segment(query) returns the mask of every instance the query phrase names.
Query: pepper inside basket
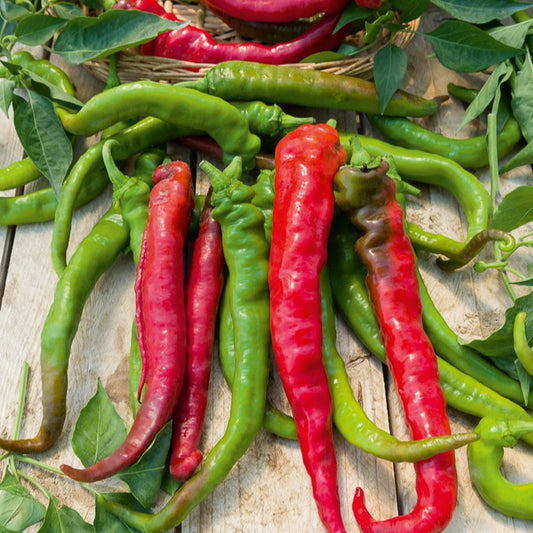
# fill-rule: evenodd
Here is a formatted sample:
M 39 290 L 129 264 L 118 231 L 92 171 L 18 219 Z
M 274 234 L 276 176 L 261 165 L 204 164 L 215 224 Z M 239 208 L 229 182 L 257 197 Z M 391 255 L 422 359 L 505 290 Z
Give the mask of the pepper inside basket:
M 117 69 L 122 83 L 143 79 L 175 83 L 202 78 L 214 64 L 208 63 L 199 63 L 153 56 L 141 55 L 139 49 L 131 49 L 119 53 L 117 59 Z M 250 38 L 244 35 L 245 31 L 234 24 L 231 27 L 200 4 L 166 0 L 164 4 L 165 11 L 175 13 L 179 18 L 208 31 L 218 43 L 235 43 L 244 42 Z M 389 41 L 383 36 L 382 42 L 363 50 L 359 53 L 347 58 L 316 62 L 305 62 L 283 65 L 307 69 L 321 70 L 337 74 L 355 76 L 368 79 L 372 77 L 374 58 L 377 51 Z M 99 79 L 106 81 L 109 68 L 109 60 L 105 58 L 86 62 L 84 66 Z M 414 31 L 400 31 L 393 36 L 393 44 L 404 48 L 414 37 Z M 350 33 L 346 39 L 347 44 L 363 48 L 362 39 L 364 31 Z M 419 25 L 419 18 L 409 22 L 407 30 L 416 30 Z

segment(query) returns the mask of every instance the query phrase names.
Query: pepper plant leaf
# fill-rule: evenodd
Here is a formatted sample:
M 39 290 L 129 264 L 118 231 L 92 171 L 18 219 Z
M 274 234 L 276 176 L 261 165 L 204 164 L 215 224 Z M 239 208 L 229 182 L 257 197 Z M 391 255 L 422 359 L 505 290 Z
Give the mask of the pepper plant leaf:
M 500 90 L 501 85 L 511 76 L 513 71 L 512 67 L 504 61 L 496 66 L 479 91 L 472 102 L 468 105 L 458 129 L 459 130 L 467 124 L 477 117 L 487 109 L 493 101 Z
M 54 497 L 51 497 L 47 508 L 43 523 L 37 533 L 95 533 L 93 525 L 86 523 L 78 512 L 70 507 L 63 505 Z
M 117 476 L 128 485 L 134 497 L 144 506 L 150 508 L 156 503 L 166 467 L 166 461 L 170 445 L 172 431 L 170 422 L 160 431 L 150 446 L 136 463 L 125 469 L 120 473 Z
M 15 97 L 14 122 L 15 128 L 20 141 L 27 154 L 41 172 L 47 178 L 57 195 L 58 195 L 73 158 L 72 146 L 62 126 L 50 100 L 32 90 L 27 90 L 28 100 L 19 97 Z
M 512 47 L 521 48 L 524 46 L 525 41 L 533 23 L 533 19 L 508 25 L 499 26 L 489 29 L 488 32 L 491 36 L 500 42 Z
M 394 0 L 392 3 L 392 8 L 400 13 L 400 21 L 405 22 L 416 19 L 421 16 L 426 9 L 428 4 L 429 4 L 429 0 Z
M 431 44 L 439 61 L 448 68 L 457 72 L 476 72 L 481 71 L 491 66 L 523 53 L 522 49 L 509 46 L 500 42 L 478 27 L 467 22 L 456 20 L 446 20 L 432 31 L 424 34 Z
M 525 59 L 516 74 L 516 78 L 512 86 L 512 94 L 511 105 L 514 116 L 518 122 L 523 136 L 527 143 L 533 141 L 533 65 L 530 54 L 527 53 Z
M 338 31 L 348 24 L 355 22 L 358 20 L 365 20 L 371 15 L 372 11 L 371 9 L 362 7 L 358 5 L 354 2 L 350 2 L 343 12 L 334 30 L 334 33 Z
M 528 9 L 533 6 L 533 3 L 514 2 L 509 0 L 432 0 L 433 4 L 447 12 L 453 17 L 458 19 L 476 24 L 483 24 L 495 20 L 500 20 L 509 17 L 517 11 Z
M 403 48 L 397 46 L 390 42 L 382 48 L 376 53 L 374 61 L 374 76 L 376 88 L 380 102 L 380 112 L 384 112 L 390 100 L 401 84 L 406 74 L 408 61 L 407 55 Z
M 530 343 L 533 336 L 533 293 L 528 293 L 527 295 L 517 298 L 512 306 L 505 311 L 505 318 L 502 326 L 485 339 L 477 339 L 465 344 L 486 356 L 500 358 L 504 358 L 514 353 L 513 338 L 513 328 L 516 315 L 522 311 L 526 312 L 527 316 L 525 324 L 526 336 Z
M 53 3 L 50 7 L 56 17 L 67 20 L 70 20 L 84 15 L 83 9 L 78 5 L 73 3 L 63 2 L 56 2 L 58 3 Z
M 49 81 L 29 70 L 24 70 L 24 72 L 31 80 L 33 89 L 40 94 L 58 104 L 76 110 L 82 107 L 83 103 L 73 96 L 65 92 Z
M 492 225 L 494 228 L 509 232 L 524 225 L 533 221 L 533 186 L 528 186 L 524 185 L 516 188 L 503 197 L 496 209 L 493 218 Z
M 115 533 L 137 533 L 140 531 L 124 523 L 115 515 L 107 510 L 104 504 L 104 499 L 118 503 L 136 511 L 144 512 L 148 512 L 148 509 L 140 505 L 138 501 L 129 493 L 123 493 L 113 492 L 115 493 L 95 494 L 95 512 L 94 527 L 96 532 Z
M 53 51 L 72 64 L 80 64 L 86 61 L 110 55 L 126 48 L 130 48 L 152 40 L 161 33 L 183 27 L 187 23 L 182 23 L 164 19 L 154 14 L 135 10 L 111 10 L 103 13 L 97 17 L 77 17 L 73 19 L 63 28 L 55 42 Z
M 28 8 L 28 6 L 21 3 L 17 3 L 12 1 L 0 0 L 0 15 L 3 20 L 10 22 L 17 21 L 31 13 L 31 12 Z
M 16 84 L 13 80 L 4 79 L 0 79 L 0 108 L 7 117 L 8 115 L 9 109 L 12 103 L 13 99 L 14 92 Z
M 45 512 L 45 506 L 33 497 L 19 482 L 11 473 L 7 470 L 0 484 L 0 527 L 13 531 L 23 531 L 44 519 Z
M 33 14 L 21 19 L 18 23 L 15 32 L 18 42 L 31 46 L 38 46 L 44 44 L 52 38 L 56 32 L 66 25 L 69 21 L 54 16 L 43 14 Z
M 75 426 L 72 438 L 72 449 L 85 467 L 91 466 L 114 451 L 124 440 L 127 433 L 125 425 L 106 392 L 100 380 L 98 380 L 97 390 L 95 394 L 81 411 Z

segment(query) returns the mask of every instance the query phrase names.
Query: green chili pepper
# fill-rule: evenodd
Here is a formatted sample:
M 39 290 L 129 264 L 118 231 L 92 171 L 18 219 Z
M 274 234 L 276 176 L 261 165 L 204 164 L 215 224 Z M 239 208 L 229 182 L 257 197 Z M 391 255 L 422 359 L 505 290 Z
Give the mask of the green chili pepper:
M 415 123 L 404 117 L 391 117 L 383 115 L 367 115 L 369 122 L 389 139 L 393 144 L 437 154 L 453 160 L 464 168 L 475 169 L 486 167 L 488 163 L 487 141 L 485 135 L 466 138 L 450 138 L 434 132 Z M 497 146 L 498 156 L 503 157 L 509 154 L 520 141 L 522 137 L 521 131 L 518 123 L 513 117 L 509 117 L 497 137 L 498 142 Z
M 515 318 L 513 329 L 514 350 L 518 360 L 519 360 L 525 370 L 531 375 L 533 375 L 533 349 L 529 346 L 529 342 L 525 330 L 525 323 L 527 316 L 527 312 L 518 312 Z
M 246 119 L 235 107 L 220 98 L 182 87 L 148 81 L 138 81 L 120 85 L 95 95 L 76 113 L 61 117 L 64 128 L 70 133 L 82 136 L 88 136 L 96 133 L 119 121 L 146 115 L 159 118 L 179 128 L 185 127 L 206 132 L 217 141 L 224 151 L 226 164 L 236 155 L 242 156 L 245 170 L 250 170 L 254 165 L 254 159 L 260 148 L 260 139 L 250 132 Z
M 231 104 L 239 110 L 244 115 L 248 122 L 250 131 L 258 135 L 278 137 L 283 135 L 302 124 L 313 123 L 316 121 L 313 117 L 298 117 L 290 115 L 284 112 L 281 107 L 275 104 L 271 105 L 266 104 L 258 100 L 253 101 L 231 101 Z
M 219 311 L 219 336 L 218 353 L 222 371 L 225 379 L 229 386 L 232 387 L 235 371 L 235 353 L 233 321 L 230 309 L 230 296 L 229 291 L 225 289 L 222 295 Z M 269 432 L 280 437 L 293 440 L 297 439 L 296 430 L 293 418 L 272 406 L 267 400 L 264 413 L 263 426 Z
M 246 450 L 261 427 L 265 408 L 270 340 L 269 330 L 263 326 L 269 322 L 268 269 L 268 248 L 263 229 L 264 218 L 260 210 L 251 204 L 253 190 L 241 181 L 240 158 L 236 157 L 223 173 L 205 162 L 199 166 L 208 174 L 213 187 L 212 201 L 214 205 L 213 216 L 221 225 L 225 258 L 228 269 L 227 283 L 230 291 L 230 303 L 235 333 L 236 362 L 232 393 L 230 418 L 225 433 L 206 457 L 200 469 L 180 487 L 160 511 L 154 514 L 148 514 L 136 511 L 107 499 L 102 504 L 126 523 L 142 531 L 165 531 L 180 524 L 193 508 L 212 492 L 224 478 Z
M 0 225 L 17 225 L 46 222 L 54 220 L 58 203 L 57 195 L 51 187 L 47 187 L 42 189 L 16 196 L 8 197 L 0 197 Z M 72 209 L 85 205 L 100 195 L 109 184 L 107 173 L 102 169 L 94 172 L 91 180 L 83 184 L 78 195 L 73 204 Z
M 70 96 L 76 96 L 76 92 L 74 84 L 66 72 L 46 59 L 36 59 L 29 51 L 20 50 L 12 53 L 11 60 L 14 64 L 31 71 L 58 88 Z
M 117 207 L 111 207 L 99 220 L 75 251 L 67 267 L 59 278 L 52 303 L 49 309 L 41 334 L 41 356 L 40 361 L 42 389 L 42 419 L 39 431 L 33 438 L 19 439 L 0 439 L 0 448 L 19 453 L 30 453 L 43 451 L 51 447 L 59 438 L 65 418 L 68 381 L 68 365 L 72 341 L 76 333 L 85 303 L 100 276 L 111 266 L 128 243 L 128 229 Z
M 293 67 L 285 67 L 245 61 L 226 61 L 213 66 L 202 79 L 191 82 L 181 82 L 181 87 L 190 87 L 229 100 L 237 99 L 244 100 L 260 100 L 267 103 L 297 105 L 306 107 L 350 110 L 371 113 L 381 113 L 380 104 L 374 83 L 350 76 L 344 76 L 313 70 L 304 70 Z M 428 100 L 400 90 L 394 94 L 385 111 L 388 115 L 411 116 L 424 116 L 433 114 L 440 104 L 435 100 Z
M 497 419 L 490 417 L 485 417 L 479 422 L 474 431 L 482 437 L 477 441 L 468 445 L 467 452 L 470 479 L 483 500 L 491 507 L 505 515 L 527 520 L 533 520 L 533 508 L 531 504 L 533 497 L 533 483 L 519 484 L 512 483 L 503 477 L 501 470 L 505 447 L 514 447 L 522 436 L 528 434 L 533 436 L 533 418 L 528 422 L 521 420 Z
M 342 316 L 350 328 L 366 347 L 372 353 L 385 364 L 386 360 L 385 350 L 380 339 L 379 330 L 365 284 L 366 271 L 357 255 L 353 246 L 358 235 L 345 221 L 341 224 L 335 216 L 335 229 L 331 233 L 328 250 L 328 265 L 333 298 Z M 516 403 L 506 398 L 449 363 L 440 356 L 441 344 L 436 349 L 440 379 L 447 405 L 460 411 L 480 418 L 487 415 L 503 418 L 514 418 L 528 421 L 531 417 L 528 412 Z M 526 435 L 523 439 L 533 446 L 533 436 Z
M 21 160 L 13 162 L 0 170 L 0 190 L 8 190 L 20 187 L 38 179 L 42 175 L 40 171 L 29 157 L 27 157 Z
M 533 401 L 533 392 L 529 392 L 527 404 L 524 403 L 524 397 L 519 383 L 511 377 L 497 368 L 475 351 L 459 343 L 457 336 L 448 325 L 434 304 L 421 277 L 419 276 L 420 291 L 423 304 L 423 320 L 429 336 L 439 355 L 461 371 L 469 375 L 498 393 L 520 405 L 532 405 Z

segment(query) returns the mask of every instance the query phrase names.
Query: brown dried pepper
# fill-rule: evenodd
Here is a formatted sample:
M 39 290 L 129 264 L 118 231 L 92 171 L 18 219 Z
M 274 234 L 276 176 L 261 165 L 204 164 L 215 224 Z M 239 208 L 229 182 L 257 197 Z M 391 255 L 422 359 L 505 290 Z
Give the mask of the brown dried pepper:
M 136 316 L 139 345 L 144 366 L 147 370 L 147 378 L 143 401 L 125 441 L 110 455 L 84 470 L 65 465 L 61 465 L 61 470 L 73 479 L 84 482 L 92 482 L 112 476 L 138 460 L 157 434 L 173 415 L 182 387 L 185 365 L 186 343 L 186 321 L 184 295 L 184 275 L 183 250 L 194 205 L 191 173 L 189 168 L 184 162 L 174 161 L 157 167 L 153 175 L 154 186 L 150 194 L 149 213 L 142 244 L 135 286 L 136 296 Z
M 346 153 L 340 144 L 337 131 L 328 124 L 302 125 L 284 137 L 277 145 L 275 157 L 275 183 L 269 275 L 272 344 L 282 383 L 294 416 L 304 464 L 310 476 L 315 500 L 321 520 L 329 532 L 344 532 L 338 489 L 336 460 L 332 431 L 332 404 L 328 381 L 322 357 L 322 337 L 320 273 L 327 259 L 327 242 L 334 209 L 333 178 L 337 170 L 346 160 Z

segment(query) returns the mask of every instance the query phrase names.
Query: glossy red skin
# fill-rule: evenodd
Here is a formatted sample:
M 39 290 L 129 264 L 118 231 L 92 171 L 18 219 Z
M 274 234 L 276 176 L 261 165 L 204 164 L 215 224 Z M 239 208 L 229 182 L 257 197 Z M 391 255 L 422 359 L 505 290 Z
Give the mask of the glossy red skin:
M 207 201 L 202 211 L 199 224 L 199 232 L 194 245 L 185 288 L 187 323 L 187 361 L 183 386 L 180 398 L 173 417 L 173 432 L 170 463 L 170 474 L 179 481 L 184 481 L 191 476 L 204 456 L 198 448 L 206 410 L 218 305 L 224 282 L 224 259 L 220 224 L 211 217 L 212 207 Z
M 167 32 L 161 34 L 153 40 L 141 46 L 141 54 L 199 63 L 216 64 L 223 61 L 232 60 L 256 61 L 268 64 L 281 64 L 296 63 L 313 54 L 323 51 L 336 50 L 343 42 L 350 29 L 349 25 L 334 33 L 337 24 L 342 14 L 338 12 L 333 14 L 324 16 L 320 21 L 301 35 L 291 40 L 270 45 L 266 45 L 255 42 L 231 43 L 224 43 L 216 42 L 209 32 L 190 24 L 180 29 Z M 165 12 L 159 5 L 156 0 L 134 0 L 129 4 L 121 4 L 125 6 L 130 5 L 134 8 L 153 13 L 170 20 L 180 21 L 174 14 Z
M 322 358 L 322 331 L 319 274 L 327 259 L 327 241 L 334 209 L 333 178 L 337 170 L 346 160 L 346 153 L 340 144 L 336 130 L 327 124 L 301 126 L 287 135 L 278 143 L 275 154 L 276 168 L 271 251 L 269 269 L 272 344 L 282 383 L 292 409 L 304 463 L 312 482 L 313 492 L 321 520 L 329 532 L 344 532 L 339 500 L 336 459 L 332 435 L 332 409 L 330 392 Z
M 146 387 L 142 403 L 125 441 L 110 455 L 85 469 L 76 469 L 66 465 L 61 466 L 62 471 L 73 479 L 83 482 L 94 482 L 114 475 L 137 461 L 166 423 L 172 418 L 181 390 L 184 376 L 186 352 L 186 318 L 184 292 L 184 275 L 183 252 L 194 202 L 190 168 L 183 162 L 174 161 L 157 168 L 153 175 L 154 186 L 151 192 L 147 225 L 144 233 L 135 286 L 136 300 L 136 316 L 139 346 L 143 360 L 143 367 L 147 369 Z
M 443 393 L 439 381 L 436 355 L 422 325 L 422 311 L 414 256 L 410 242 L 404 231 L 403 212 L 395 197 L 395 185 L 392 179 L 384 176 L 385 202 L 382 206 L 368 206 L 360 209 L 356 219 L 365 221 L 364 234 L 356 243 L 357 250 L 368 270 L 367 285 L 379 325 L 383 343 L 386 349 L 387 363 L 398 392 L 412 439 L 418 439 L 451 434 Z M 353 501 L 353 510 L 362 532 L 381 533 L 402 532 L 433 533 L 443 531 L 450 521 L 457 502 L 457 484 L 454 453 L 450 451 L 419 462 L 415 463 L 417 502 L 413 510 L 405 515 L 375 522 L 364 506 L 362 489 L 358 488 Z
M 375 9 L 379 8 L 381 4 L 381 0 L 355 0 L 356 4 L 362 7 L 366 8 Z
M 266 22 L 289 22 L 301 18 L 306 18 L 311 17 L 320 13 L 336 13 L 340 11 L 348 4 L 349 0 L 280 0 L 276 1 L 268 0 L 200 0 L 204 6 L 215 11 L 221 11 L 231 16 L 244 20 Z

